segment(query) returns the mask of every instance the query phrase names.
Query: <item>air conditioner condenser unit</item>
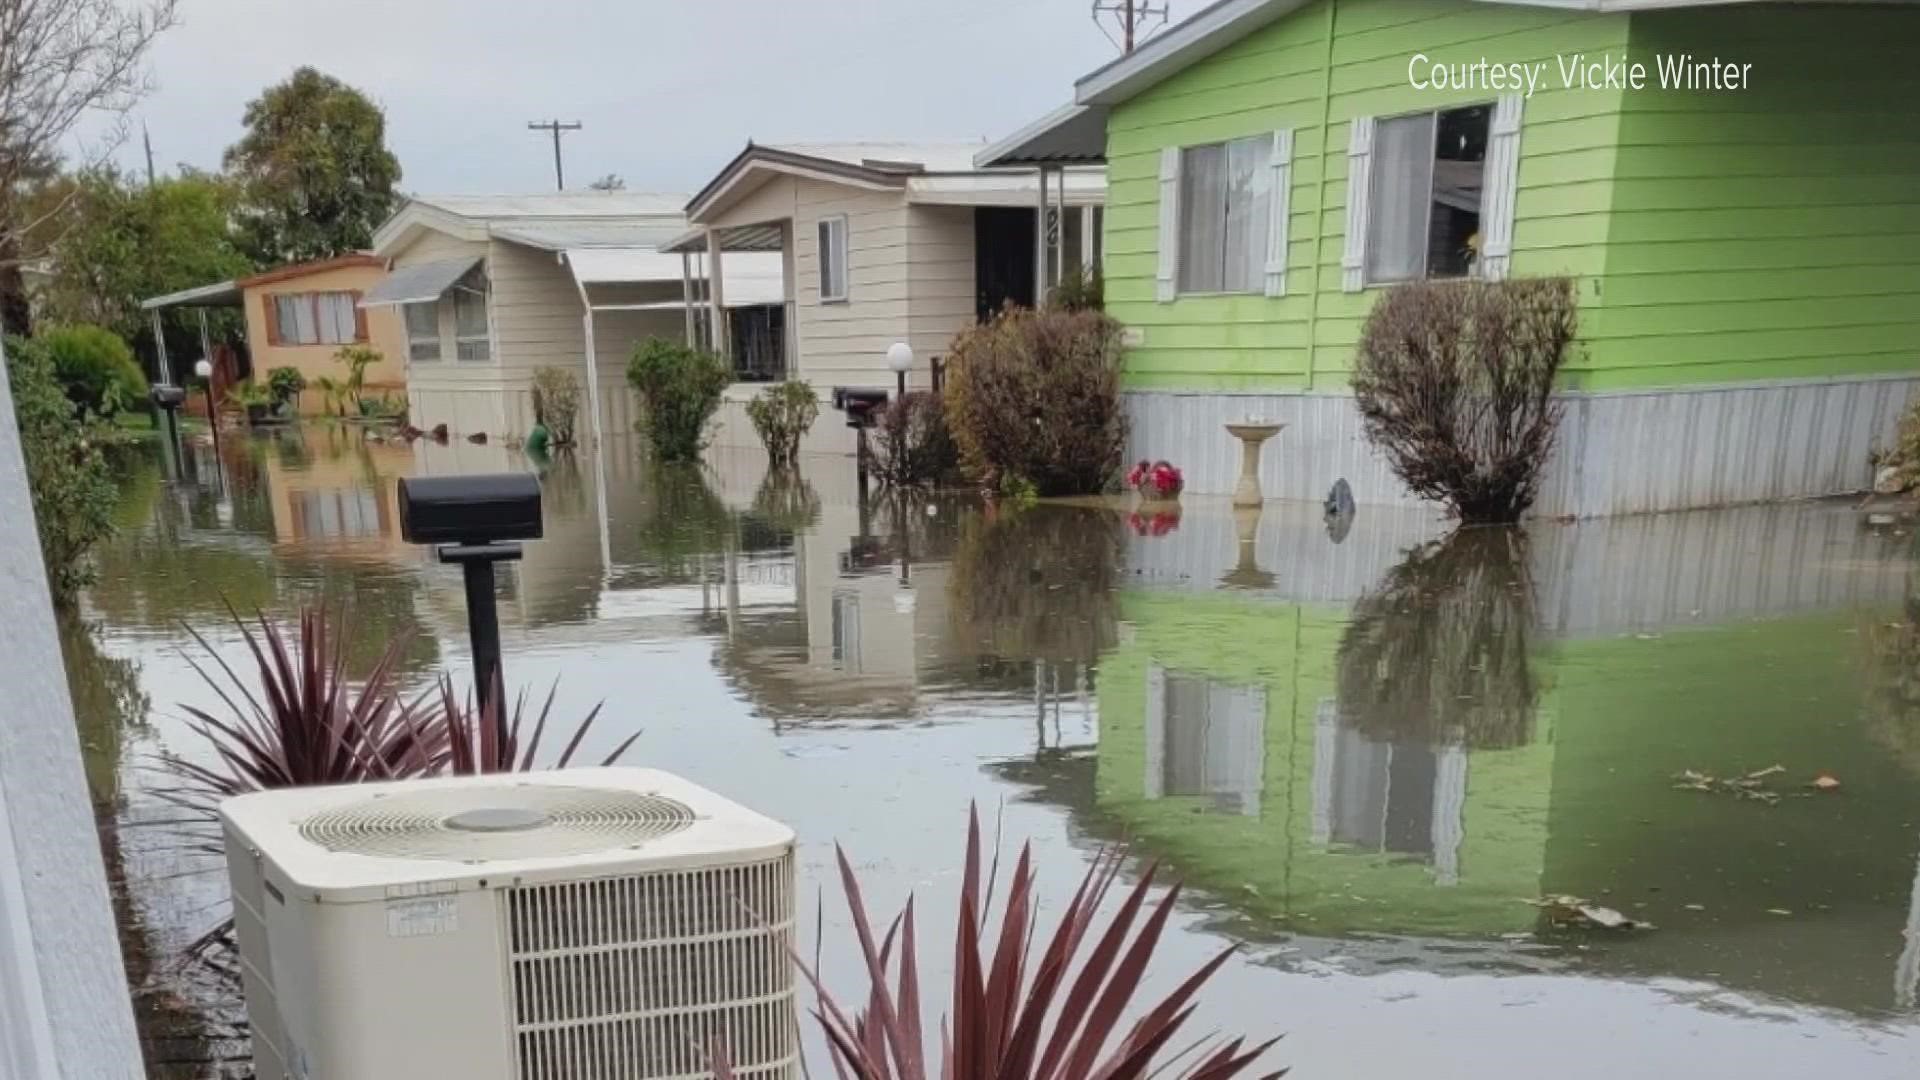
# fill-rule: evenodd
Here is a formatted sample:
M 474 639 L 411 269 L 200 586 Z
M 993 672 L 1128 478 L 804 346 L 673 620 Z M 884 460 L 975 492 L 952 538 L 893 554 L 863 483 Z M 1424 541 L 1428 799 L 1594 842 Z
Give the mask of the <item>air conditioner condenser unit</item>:
M 221 807 L 243 978 L 260 1080 L 644 1080 L 710 1076 L 710 1052 L 718 1043 L 742 1078 L 789 1077 L 797 1063 L 792 964 L 794 833 L 787 827 L 669 774 L 647 769 L 599 768 L 272 791 L 236 797 Z

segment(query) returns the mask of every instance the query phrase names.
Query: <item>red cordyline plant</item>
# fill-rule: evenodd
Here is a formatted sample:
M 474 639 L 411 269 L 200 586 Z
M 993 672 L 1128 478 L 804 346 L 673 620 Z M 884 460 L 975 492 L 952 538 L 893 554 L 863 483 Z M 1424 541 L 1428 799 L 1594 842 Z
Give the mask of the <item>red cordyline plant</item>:
M 1181 890 L 1177 884 L 1150 905 L 1155 868 L 1150 865 L 1102 928 L 1098 912 L 1119 878 L 1126 852 L 1105 848 L 1096 857 L 1036 962 L 1031 950 L 1036 930 L 1030 845 L 1022 845 L 995 929 L 989 923 L 998 858 L 982 893 L 980 829 L 977 812 L 969 822 L 949 1013 L 940 1022 L 940 1054 L 930 1062 L 923 1025 L 913 900 L 878 937 L 867 915 L 858 880 L 843 850 L 838 853 L 839 867 L 869 981 L 866 1007 L 851 1014 L 824 988 L 814 968 L 798 963 L 820 999 L 813 1013 L 826 1035 L 837 1075 L 844 1080 L 1135 1080 L 1165 1075 L 1194 1080 L 1227 1080 L 1249 1069 L 1278 1039 L 1247 1047 L 1245 1039 L 1204 1036 L 1176 1048 L 1175 1041 L 1195 1010 L 1194 995 L 1237 949 L 1228 947 L 1131 1023 L 1124 1020 Z M 722 1047 L 715 1047 L 714 1066 L 720 1080 L 734 1077 Z M 1265 1080 L 1285 1076 L 1285 1069 L 1265 1074 Z
M 496 669 L 492 693 L 476 708 L 470 694 L 463 703 L 450 677 L 442 674 L 438 687 L 445 752 L 443 762 L 445 771 L 455 775 L 469 775 L 533 771 L 542 737 L 547 728 L 558 685 L 551 689 L 528 729 L 526 692 L 522 691 L 509 712 L 504 709 L 505 691 Z M 566 769 L 601 710 L 597 704 L 578 725 L 553 767 Z M 600 764 L 613 765 L 639 737 L 637 730 L 612 751 Z

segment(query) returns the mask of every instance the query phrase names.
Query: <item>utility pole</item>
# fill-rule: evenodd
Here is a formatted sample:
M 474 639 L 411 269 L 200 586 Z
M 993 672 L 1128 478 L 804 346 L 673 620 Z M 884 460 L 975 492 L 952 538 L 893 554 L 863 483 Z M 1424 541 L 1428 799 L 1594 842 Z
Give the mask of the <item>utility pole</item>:
M 155 172 L 153 154 L 149 130 L 143 119 L 142 125 L 143 145 L 144 143 L 147 183 L 150 188 L 155 184 Z
M 1156 3 L 1152 0 L 1093 0 L 1092 13 L 1095 21 L 1112 42 L 1113 37 L 1102 20 L 1110 16 L 1121 32 L 1121 40 L 1114 42 L 1125 53 L 1131 53 L 1139 42 L 1165 26 L 1169 15 L 1169 5 L 1166 0 Z
M 563 122 L 557 119 L 547 121 L 538 121 L 528 122 L 527 127 L 531 130 L 550 132 L 552 138 L 556 186 L 556 190 L 564 191 L 564 178 L 561 148 L 561 137 L 564 132 L 581 130 L 582 125 L 579 121 Z

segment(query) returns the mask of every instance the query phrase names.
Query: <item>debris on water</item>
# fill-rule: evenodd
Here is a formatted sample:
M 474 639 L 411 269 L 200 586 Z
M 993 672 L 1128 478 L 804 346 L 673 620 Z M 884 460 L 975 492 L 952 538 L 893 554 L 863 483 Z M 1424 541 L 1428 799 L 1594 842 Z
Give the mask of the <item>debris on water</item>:
M 1687 790 L 1727 795 L 1771 805 L 1779 804 L 1782 794 L 1771 787 L 1770 780 L 1788 772 L 1784 766 L 1777 764 L 1733 777 L 1721 777 L 1696 769 L 1685 769 L 1673 776 L 1675 790 Z
M 1830 792 L 1838 790 L 1841 786 L 1841 782 L 1831 772 L 1821 771 L 1815 777 L 1807 786 L 1819 791 Z
M 1789 917 L 1794 914 L 1791 910 L 1780 908 L 1770 908 L 1765 910 L 1767 914 L 1784 917 Z
M 1552 894 L 1536 899 L 1524 901 L 1546 912 L 1548 919 L 1556 925 L 1616 931 L 1650 930 L 1655 927 L 1650 923 L 1630 917 L 1614 909 L 1594 904 L 1583 898 L 1565 894 Z
M 1686 910 L 1696 912 L 1703 912 L 1707 909 L 1705 905 L 1696 903 L 1689 903 L 1682 906 Z

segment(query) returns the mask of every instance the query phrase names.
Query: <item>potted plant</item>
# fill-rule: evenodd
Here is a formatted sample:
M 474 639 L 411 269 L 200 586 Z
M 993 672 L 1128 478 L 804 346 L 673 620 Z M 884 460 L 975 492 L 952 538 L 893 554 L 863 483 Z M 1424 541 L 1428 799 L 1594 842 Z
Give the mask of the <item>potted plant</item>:
M 298 414 L 298 398 L 307 386 L 307 381 L 300 370 L 291 366 L 280 366 L 270 370 L 268 374 L 268 390 L 275 408 L 281 415 Z
M 227 404 L 245 413 L 249 427 L 272 422 L 275 404 L 271 391 L 255 382 L 248 381 L 235 384 L 226 395 Z
M 1184 487 L 1184 477 L 1180 470 L 1165 460 L 1152 462 L 1142 459 L 1129 470 L 1126 481 L 1144 504 L 1177 502 Z

